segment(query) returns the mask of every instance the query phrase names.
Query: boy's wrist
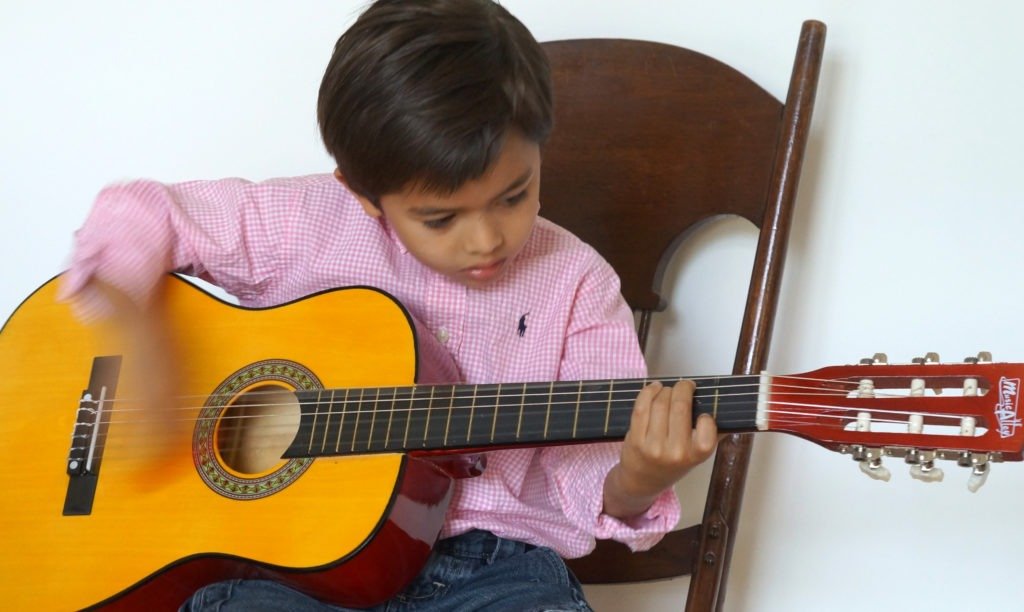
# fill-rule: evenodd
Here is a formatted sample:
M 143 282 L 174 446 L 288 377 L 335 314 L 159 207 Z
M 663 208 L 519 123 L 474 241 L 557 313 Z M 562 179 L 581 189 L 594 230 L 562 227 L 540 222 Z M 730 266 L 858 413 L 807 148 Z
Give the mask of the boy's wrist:
M 636 480 L 628 476 L 622 464 L 618 463 L 609 472 L 604 483 L 604 497 L 603 512 L 618 519 L 627 519 L 635 517 L 648 510 L 664 489 L 664 487 L 652 492 L 649 487 L 637 486 Z

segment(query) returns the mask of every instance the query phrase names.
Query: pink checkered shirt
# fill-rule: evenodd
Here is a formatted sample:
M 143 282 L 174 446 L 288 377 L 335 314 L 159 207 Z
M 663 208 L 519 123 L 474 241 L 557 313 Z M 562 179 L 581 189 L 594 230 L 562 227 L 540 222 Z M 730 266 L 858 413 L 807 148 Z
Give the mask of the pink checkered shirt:
M 64 295 L 78 293 L 79 314 L 88 319 L 106 309 L 101 299 L 81 289 L 93 275 L 122 289 L 143 301 L 164 273 L 171 269 L 211 280 L 249 306 L 272 306 L 322 290 L 347 285 L 372 285 L 391 293 L 448 350 L 463 380 L 450 382 L 483 383 L 644 377 L 647 369 L 638 348 L 631 313 L 621 297 L 618 278 L 608 264 L 588 246 L 558 226 L 539 218 L 527 243 L 503 278 L 481 290 L 464 287 L 425 267 L 409 254 L 384 221 L 367 216 L 353 196 L 329 174 L 250 183 L 239 178 L 168 185 L 143 180 L 104 189 L 84 226 L 76 233 L 76 246 L 64 286 Z M 626 523 L 602 513 L 603 480 L 618 458 L 620 442 L 491 452 L 482 476 L 459 480 L 441 537 L 480 528 L 508 538 L 551 547 L 565 557 L 578 557 L 592 550 L 595 537 L 617 539 L 638 550 L 652 547 L 679 519 L 679 506 L 673 491 L 666 491 L 644 515 Z

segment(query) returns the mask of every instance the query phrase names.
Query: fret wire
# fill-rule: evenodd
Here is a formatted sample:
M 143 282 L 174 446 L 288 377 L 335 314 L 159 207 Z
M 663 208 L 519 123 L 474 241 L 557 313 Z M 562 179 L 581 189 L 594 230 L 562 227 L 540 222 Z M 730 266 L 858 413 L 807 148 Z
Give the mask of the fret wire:
M 380 402 L 377 410 L 382 411 L 380 415 L 383 419 L 385 411 L 387 416 L 387 423 L 380 426 L 378 430 L 383 429 L 383 443 L 377 446 L 382 450 L 386 448 L 389 444 L 390 434 L 394 412 L 394 399 L 397 393 L 397 389 L 393 387 L 383 388 L 381 395 Z
M 443 440 L 443 446 L 448 447 L 448 440 L 450 431 L 450 427 L 455 396 L 455 389 L 453 385 L 449 398 L 448 411 L 446 418 L 444 435 Z
M 415 392 L 410 393 L 409 404 L 409 411 L 406 417 L 406 424 L 404 429 L 403 440 L 402 448 L 408 448 L 408 437 L 410 426 L 412 420 L 412 416 L 413 400 Z
M 474 384 L 473 389 L 473 395 L 471 399 L 469 421 L 467 426 L 466 437 L 467 444 L 470 440 L 475 411 L 476 399 L 478 386 Z
M 520 402 L 518 422 L 516 430 L 516 440 L 520 439 L 521 428 L 522 424 L 524 408 L 526 393 L 527 383 L 523 382 L 522 391 L 520 395 Z
M 564 401 L 552 402 L 548 408 L 549 420 L 547 428 L 547 433 L 549 440 L 553 431 L 564 432 L 575 432 L 572 439 L 578 437 L 579 402 L 574 399 L 570 401 Z M 581 385 L 576 384 L 576 399 L 580 396 Z
M 582 381 L 577 390 L 577 397 L 571 406 L 574 410 L 572 429 L 572 439 L 588 439 L 594 436 L 603 436 L 607 434 L 608 413 L 612 406 L 608 403 L 609 395 L 605 387 L 611 383 L 607 381 Z M 556 402 L 557 406 L 564 402 Z
M 363 399 L 365 395 L 365 389 L 360 389 L 360 396 L 356 405 L 357 407 L 355 423 L 353 429 L 353 436 L 351 446 L 351 451 L 354 452 L 356 444 L 361 416 L 363 403 Z
M 313 419 L 307 449 L 308 453 L 312 454 L 317 430 L 316 424 L 318 419 L 320 406 L 319 403 L 314 403 L 313 410 Z
M 497 423 L 497 419 L 500 407 L 501 389 L 501 383 L 499 383 L 497 387 L 494 410 L 492 421 L 490 436 L 490 441 L 493 443 L 495 436 L 496 427 Z
M 518 382 L 502 386 L 502 392 L 495 403 L 495 418 L 492 424 L 493 436 L 492 442 L 513 442 L 517 439 L 516 432 L 521 429 L 520 418 L 520 410 L 519 406 L 522 399 L 517 391 L 522 388 Z
M 369 432 L 367 439 L 367 450 L 370 450 L 372 443 L 375 426 L 376 417 L 378 412 L 380 395 L 381 389 L 377 387 L 374 399 Z
M 335 448 L 337 452 L 341 452 L 341 439 L 344 428 L 346 414 L 344 409 L 348 402 L 349 392 L 350 391 L 347 387 L 345 390 L 345 398 L 343 401 L 342 409 L 340 410 L 341 416 Z M 334 396 L 333 391 L 332 392 L 332 401 Z M 333 400 L 332 402 L 332 412 L 333 410 Z
M 574 440 L 577 435 L 577 428 L 579 416 L 580 404 L 582 396 L 583 381 L 579 381 L 579 385 L 577 395 L 576 404 L 574 412 L 573 426 L 572 431 L 572 436 Z
M 473 386 L 472 396 L 465 399 L 471 412 L 467 420 L 467 430 L 465 440 L 467 444 L 481 444 L 485 445 L 489 443 L 490 428 L 494 425 L 493 414 L 497 412 L 497 403 L 501 396 L 497 394 L 498 384 L 481 384 Z
M 554 381 L 550 382 L 549 390 L 548 399 L 546 407 L 545 417 L 544 436 L 545 441 L 548 436 L 548 429 L 551 411 L 551 407 L 553 395 L 554 385 Z
M 326 403 L 333 415 L 332 421 L 333 425 L 333 429 L 328 429 L 325 433 L 325 447 L 329 449 L 333 448 L 335 452 L 340 452 L 340 439 L 343 423 L 345 417 L 343 409 L 338 409 L 342 404 L 337 397 L 341 394 L 338 389 L 331 389 L 329 397 L 325 398 Z M 333 431 L 335 440 L 332 441 L 331 435 Z M 347 396 L 347 389 L 343 392 Z
M 430 386 L 430 394 L 428 400 L 428 404 L 425 427 L 424 426 L 423 444 L 426 446 L 430 426 L 434 395 L 436 386 Z
M 329 393 L 324 393 L 329 390 L 318 390 L 318 401 L 327 407 L 329 412 L 327 422 L 323 432 L 322 446 L 325 452 L 329 452 L 332 447 L 332 435 L 338 427 L 338 413 L 335 408 L 335 404 L 334 400 L 337 390 L 331 389 Z
M 417 392 L 413 394 L 414 399 L 411 406 L 410 420 L 414 421 L 411 430 L 414 436 L 422 435 L 423 439 L 418 442 L 422 446 L 426 447 L 427 430 L 429 429 L 431 406 L 432 402 L 433 388 L 426 389 L 422 389 L 422 394 L 418 388 Z M 423 409 L 424 402 L 426 402 L 426 410 Z M 411 444 L 415 445 L 417 442 L 414 440 Z M 422 427 L 420 424 L 422 419 Z
M 396 411 L 395 400 L 397 396 L 397 389 L 395 389 L 392 396 L 391 403 L 391 407 L 389 411 L 383 449 L 387 449 L 390 442 L 390 438 L 392 426 L 393 418 Z
M 323 389 L 318 389 L 317 392 L 316 406 L 317 406 L 315 414 L 319 415 L 320 406 L 322 405 L 321 401 Z M 325 426 L 320 449 L 321 453 L 325 452 L 327 427 Z M 332 410 L 328 409 L 327 416 L 327 426 L 329 426 Z M 313 429 L 316 430 L 316 417 L 314 417 L 314 422 Z M 312 436 L 311 441 L 312 443 Z
M 609 381 L 609 386 L 607 403 L 604 427 L 604 433 L 607 434 L 609 426 L 611 413 L 612 399 L 614 391 L 614 380 Z

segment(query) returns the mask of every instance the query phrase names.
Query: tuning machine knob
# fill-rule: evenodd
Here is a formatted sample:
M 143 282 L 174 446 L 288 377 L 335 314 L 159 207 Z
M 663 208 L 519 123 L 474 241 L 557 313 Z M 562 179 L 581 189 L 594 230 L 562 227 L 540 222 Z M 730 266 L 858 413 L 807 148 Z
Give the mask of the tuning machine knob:
M 990 352 L 986 351 L 981 351 L 976 356 L 972 357 L 968 357 L 964 359 L 965 363 L 975 364 L 982 363 L 992 363 L 992 356 Z
M 883 453 L 882 449 L 857 445 L 851 449 L 852 458 L 857 461 L 861 471 L 871 478 L 876 480 L 889 481 L 891 477 L 890 471 L 882 465 L 882 457 Z
M 915 449 L 911 449 L 905 457 L 906 463 L 910 464 L 910 473 L 913 478 L 925 482 L 938 482 L 943 480 L 944 474 L 943 470 L 935 465 L 936 451 L 922 451 Z
M 859 363 L 863 365 L 885 365 L 889 362 L 886 354 L 881 352 L 876 352 L 872 357 L 868 357 L 860 359 Z
M 928 352 L 922 357 L 917 357 L 912 359 L 912 363 L 916 365 L 934 365 L 940 363 L 940 358 L 937 352 Z M 916 378 L 912 380 L 911 395 L 923 395 L 925 390 L 926 382 L 924 378 Z M 935 394 L 942 394 L 942 388 L 939 383 L 935 382 L 928 386 Z
M 987 479 L 990 470 L 989 465 L 989 455 L 984 453 L 978 453 L 962 452 L 958 458 L 957 463 L 963 467 L 969 467 L 971 470 L 967 485 L 968 489 L 972 492 L 977 492 Z

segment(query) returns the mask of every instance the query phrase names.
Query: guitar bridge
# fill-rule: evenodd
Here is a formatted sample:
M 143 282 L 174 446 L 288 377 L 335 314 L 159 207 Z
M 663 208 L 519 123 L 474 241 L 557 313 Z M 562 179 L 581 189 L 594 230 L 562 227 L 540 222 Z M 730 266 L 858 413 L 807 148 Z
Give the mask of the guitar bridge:
M 121 361 L 121 356 L 105 356 L 94 359 L 88 387 L 82 394 L 77 410 L 66 467 L 69 480 L 63 511 L 64 516 L 87 515 L 91 513 L 103 454 L 104 442 L 110 422 L 108 414 L 115 396 Z

